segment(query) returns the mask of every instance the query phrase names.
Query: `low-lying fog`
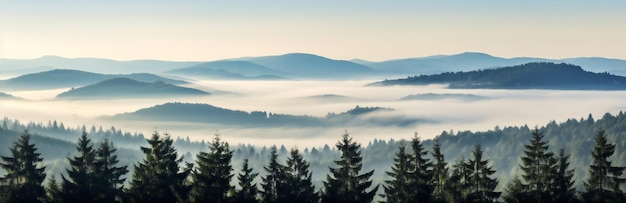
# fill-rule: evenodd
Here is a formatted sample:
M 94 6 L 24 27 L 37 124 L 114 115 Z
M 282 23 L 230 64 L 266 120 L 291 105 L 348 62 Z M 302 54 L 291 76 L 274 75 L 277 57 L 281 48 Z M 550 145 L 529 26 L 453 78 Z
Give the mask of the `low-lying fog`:
M 46 123 L 50 120 L 62 121 L 68 127 L 97 125 L 107 128 L 113 125 L 117 128 L 126 131 L 149 134 L 156 129 L 174 136 L 189 137 L 196 140 L 210 140 L 216 131 L 222 134 L 222 138 L 234 144 L 239 143 L 250 143 L 256 145 L 285 144 L 287 146 L 317 146 L 336 143 L 346 128 L 359 142 L 365 144 L 374 138 L 393 139 L 411 138 L 416 130 L 423 139 L 430 139 L 445 130 L 470 130 L 475 131 L 492 129 L 496 126 L 543 125 L 552 120 L 562 122 L 569 118 L 587 117 L 590 112 L 596 119 L 608 112 L 614 114 L 626 108 L 626 94 L 622 91 L 565 91 L 543 90 L 472 90 L 446 89 L 442 86 L 413 86 L 369 87 L 363 86 L 374 81 L 196 81 L 191 87 L 211 92 L 213 95 L 202 97 L 147 99 L 68 100 L 55 100 L 54 96 L 68 89 L 60 89 L 37 91 L 25 91 L 5 92 L 27 100 L 2 100 L 0 103 L 1 115 L 24 122 L 29 121 Z M 275 113 L 324 117 L 330 112 L 338 113 L 347 111 L 358 105 L 362 107 L 376 106 L 394 108 L 394 114 L 430 121 L 403 127 L 377 125 L 324 127 L 318 128 L 256 128 L 217 126 L 193 123 L 173 123 L 133 121 L 107 121 L 97 120 L 99 116 L 130 112 L 168 102 L 204 103 L 233 110 L 254 111 L 265 111 Z M 405 96 L 425 93 L 448 94 L 470 94 L 488 98 L 474 101 L 451 98 L 432 100 L 399 100 Z M 386 117 L 390 113 L 368 115 Z

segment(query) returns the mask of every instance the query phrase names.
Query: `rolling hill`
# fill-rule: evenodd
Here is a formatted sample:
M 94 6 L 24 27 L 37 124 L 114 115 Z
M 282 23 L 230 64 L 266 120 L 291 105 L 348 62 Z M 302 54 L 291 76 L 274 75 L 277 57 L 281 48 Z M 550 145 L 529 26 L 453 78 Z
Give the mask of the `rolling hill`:
M 176 103 L 167 103 L 163 104 L 141 109 L 134 112 L 125 113 L 103 118 L 103 119 L 124 120 L 156 121 L 177 122 L 188 122 L 210 124 L 216 124 L 222 126 L 236 126 L 245 128 L 256 127 L 266 128 L 269 127 L 320 127 L 337 125 L 341 126 L 348 125 L 411 125 L 423 121 L 418 119 L 407 118 L 400 116 L 380 118 L 373 117 L 363 118 L 361 116 L 372 113 L 393 111 L 392 109 L 379 107 L 361 107 L 357 106 L 353 109 L 338 114 L 330 113 L 325 117 L 316 117 L 304 115 L 298 115 L 280 114 L 263 111 L 255 111 L 249 112 L 227 109 L 214 106 L 208 104 Z
M 563 63 L 559 64 L 544 62 L 535 62 L 521 65 L 492 69 L 479 70 L 467 72 L 449 72 L 432 75 L 411 76 L 405 79 L 387 80 L 369 84 L 370 85 L 417 85 L 440 84 L 448 84 L 448 88 L 471 89 L 475 89 L 479 88 L 488 89 L 549 89 L 572 90 L 626 90 L 626 77 L 618 76 L 607 73 L 596 73 L 585 71 L 579 66 Z
M 171 70 L 167 73 L 174 74 L 195 77 L 215 79 L 232 79 L 243 80 L 266 79 L 270 80 L 281 79 L 287 79 L 283 77 L 285 73 L 260 65 L 246 61 L 235 61 L 226 60 L 222 61 L 217 61 L 202 63 L 188 67 Z
M 116 97 L 131 98 L 144 97 L 177 96 L 186 96 L 209 95 L 210 93 L 195 89 L 183 87 L 165 83 L 161 81 L 151 82 L 153 83 L 142 82 L 127 78 L 115 78 L 78 88 L 73 88 L 56 96 L 59 98 L 69 98 L 73 99 L 82 98 L 112 98 Z
M 184 84 L 188 82 L 179 80 L 175 80 L 161 77 L 157 75 L 146 73 L 120 74 L 101 74 L 77 70 L 61 69 L 55 69 L 49 71 L 27 74 L 5 80 L 0 80 L 0 88 L 17 90 L 34 89 L 48 89 L 81 86 L 113 78 L 124 77 L 139 81 L 146 82 L 162 81 L 167 83 L 176 84 Z
M 311 54 L 299 53 L 291 53 L 289 54 L 274 56 L 255 57 L 240 59 L 264 66 L 268 67 L 274 70 L 287 73 L 286 77 L 305 78 L 328 78 L 332 79 L 370 76 L 376 73 L 376 71 L 364 65 L 342 60 L 335 60 Z

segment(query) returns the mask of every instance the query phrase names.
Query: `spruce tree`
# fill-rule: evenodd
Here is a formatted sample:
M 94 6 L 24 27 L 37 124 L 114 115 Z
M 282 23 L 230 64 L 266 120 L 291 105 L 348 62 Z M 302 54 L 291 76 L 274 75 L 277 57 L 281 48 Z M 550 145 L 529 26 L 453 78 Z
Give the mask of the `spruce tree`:
M 428 153 L 423 146 L 416 132 L 414 137 L 411 141 L 412 152 L 411 159 L 412 159 L 411 164 L 412 162 L 411 168 L 408 174 L 409 183 L 409 187 L 413 188 L 413 192 L 408 194 L 410 194 L 409 199 L 411 199 L 415 202 L 430 202 L 432 197 L 433 187 L 431 183 L 432 177 L 432 163 L 426 157 Z
M 466 202 L 467 196 L 469 192 L 470 178 L 472 171 L 470 168 L 468 163 L 462 154 L 461 157 L 457 158 L 455 162 L 452 166 L 452 171 L 448 182 L 446 182 L 446 186 L 448 189 L 448 193 L 446 197 L 447 202 Z
M 63 199 L 61 195 L 62 193 L 62 189 L 58 182 L 57 184 L 57 179 L 54 177 L 50 179 L 46 185 L 45 189 L 47 198 L 45 202 L 48 203 L 64 203 Z
M 374 170 L 361 174 L 360 173 L 362 166 L 361 145 L 353 141 L 348 132 L 346 131 L 339 142 L 335 145 L 341 154 L 340 160 L 333 161 L 338 166 L 337 168 L 329 167 L 331 174 L 327 175 L 326 181 L 324 181 L 324 189 L 322 197 L 322 202 L 342 202 L 347 203 L 368 202 L 372 201 L 378 189 L 379 184 L 369 191 L 366 190 L 372 186 L 372 181 L 370 179 L 374 172 Z
M 496 172 L 489 166 L 488 160 L 483 160 L 483 153 L 481 145 L 477 144 L 474 148 L 474 151 L 472 152 L 473 158 L 469 160 L 468 164 L 468 168 L 472 171 L 469 181 L 470 184 L 469 189 L 469 193 L 467 197 L 470 202 L 495 202 L 500 195 L 500 193 L 494 191 L 498 183 L 498 179 L 490 177 Z
M 87 137 L 87 133 L 83 131 L 76 146 L 76 150 L 78 151 L 78 156 L 68 158 L 70 168 L 66 170 L 68 176 L 62 175 L 62 199 L 66 202 L 95 202 L 96 198 L 96 191 L 94 186 L 96 182 L 94 175 L 95 171 L 94 163 L 95 159 L 95 152 L 91 140 Z
M 261 185 L 263 190 L 261 192 L 261 202 L 268 203 L 280 202 L 278 198 L 279 192 L 283 189 L 283 185 L 284 175 L 285 166 L 278 163 L 278 155 L 276 146 L 275 145 L 270 148 L 270 161 L 267 166 L 264 167 L 266 174 L 262 179 Z
M 620 178 L 626 168 L 626 167 L 622 167 L 614 166 L 610 158 L 615 153 L 615 144 L 609 143 L 604 130 L 599 130 L 595 136 L 595 141 L 596 143 L 592 151 L 592 155 L 593 161 L 589 168 L 589 176 L 584 185 L 587 191 L 583 193 L 583 197 L 586 202 L 625 202 L 626 200 L 623 193 L 620 189 L 620 185 L 626 181 L 624 178 Z
M 172 146 L 173 142 L 169 135 L 161 136 L 158 132 L 154 132 L 151 138 L 147 140 L 149 147 L 140 147 L 145 156 L 141 163 L 135 165 L 129 192 L 131 196 L 131 200 L 135 202 L 160 202 L 164 203 L 181 202 L 187 201 L 188 194 L 191 187 L 188 185 L 186 180 L 194 164 L 187 163 L 185 168 L 180 167 L 184 157 L 178 157 L 177 150 Z
M 554 153 L 548 151 L 549 147 L 548 142 L 543 140 L 544 136 L 542 132 L 541 133 L 537 127 L 532 132 L 532 136 L 529 144 L 525 145 L 524 156 L 521 157 L 522 163 L 520 167 L 523 172 L 522 177 L 528 188 L 521 193 L 525 193 L 531 201 L 540 203 L 550 201 L 551 197 L 553 179 L 556 168 L 556 160 L 554 157 Z
M 569 159 L 570 155 L 565 155 L 565 149 L 561 148 L 558 155 L 556 159 L 557 161 L 556 173 L 554 177 L 552 193 L 552 202 L 556 202 L 563 203 L 573 202 L 577 201 L 576 196 L 576 191 L 574 185 L 574 169 L 569 169 Z
M 243 203 L 255 203 L 259 202 L 257 199 L 258 190 L 257 185 L 254 180 L 258 175 L 258 173 L 253 173 L 253 168 L 250 167 L 248 158 L 244 158 L 242 172 L 238 174 L 238 181 L 241 188 L 240 190 L 236 191 L 235 195 L 233 199 L 234 202 Z
M 406 148 L 403 142 L 399 145 L 393 165 L 391 167 L 391 171 L 387 171 L 386 173 L 392 180 L 386 180 L 383 186 L 384 192 L 381 196 L 386 199 L 386 202 L 395 202 L 399 203 L 404 202 L 410 202 L 414 201 L 412 194 L 415 188 L 411 188 L 409 182 L 409 171 L 412 169 L 411 156 L 405 153 Z
M 46 196 L 45 190 L 42 184 L 46 177 L 45 170 L 45 166 L 38 167 L 43 160 L 37 152 L 35 145 L 30 142 L 31 136 L 28 131 L 24 131 L 17 140 L 10 148 L 11 156 L 1 156 L 2 162 L 0 165 L 6 172 L 5 176 L 0 179 L 2 187 L 0 193 L 4 193 L 2 199 L 8 202 L 42 202 Z
M 126 179 L 121 177 L 128 173 L 127 166 L 118 166 L 119 160 L 115 154 L 117 150 L 113 144 L 106 138 L 98 147 L 95 152 L 96 155 L 94 164 L 96 173 L 94 177 L 95 179 L 95 202 L 121 202 L 123 197 L 124 197 L 123 190 L 124 183 Z
M 283 177 L 284 177 L 284 185 L 278 195 L 278 200 L 281 202 L 290 203 L 315 203 L 319 202 L 319 196 L 314 187 L 311 180 L 312 174 L 309 170 L 309 163 L 305 160 L 299 150 L 295 148 L 289 151 L 289 156 L 287 159 Z
M 194 184 L 191 193 L 192 202 L 208 202 L 223 203 L 229 201 L 228 193 L 232 191 L 234 187 L 229 184 L 234 174 L 232 173 L 233 169 L 231 163 L 233 152 L 229 147 L 228 143 L 221 141 L 219 134 L 216 134 L 214 140 L 209 145 L 209 152 L 201 152 L 197 155 L 196 162 L 197 168 L 194 170 L 193 175 Z
M 432 156 L 434 160 L 432 171 L 432 182 L 434 187 L 433 194 L 435 200 L 438 201 L 445 202 L 445 193 L 447 192 L 446 187 L 446 183 L 448 179 L 448 168 L 443 154 L 441 151 L 441 145 L 438 138 L 433 139 L 433 149 Z
M 515 176 L 508 184 L 505 189 L 505 193 L 503 194 L 503 198 L 504 202 L 509 203 L 523 203 L 532 202 L 525 191 L 527 186 L 523 184 L 519 177 Z

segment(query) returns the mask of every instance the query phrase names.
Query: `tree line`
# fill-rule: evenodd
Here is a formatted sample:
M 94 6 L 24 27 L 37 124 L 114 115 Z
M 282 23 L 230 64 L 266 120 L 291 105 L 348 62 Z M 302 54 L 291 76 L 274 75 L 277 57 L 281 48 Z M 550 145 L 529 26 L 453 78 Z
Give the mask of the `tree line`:
M 375 170 L 364 171 L 360 144 L 354 141 L 347 130 L 335 145 L 339 155 L 331 166 L 321 188 L 315 188 L 311 180 L 310 165 L 297 148 L 291 149 L 285 162 L 279 163 L 277 146 L 270 147 L 268 163 L 262 169 L 265 173 L 260 182 L 254 182 L 259 172 L 250 166 L 246 157 L 240 170 L 237 174 L 231 164 L 234 151 L 217 133 L 208 146 L 208 150 L 196 154 L 195 163 L 183 162 L 169 135 L 156 132 L 146 140 L 149 145 L 140 147 L 144 157 L 142 161 L 133 165 L 133 174 L 128 174 L 128 166 L 120 166 L 116 153 L 116 147 L 107 139 L 95 145 L 84 130 L 76 145 L 77 155 L 67 158 L 70 164 L 59 180 L 52 178 L 43 186 L 46 175 L 43 160 L 28 131 L 24 131 L 9 149 L 10 155 L 1 156 L 0 167 L 7 172 L 0 180 L 0 202 L 373 202 L 381 185 L 374 185 L 371 178 Z M 447 164 L 438 138 L 434 139 L 432 149 L 427 151 L 417 135 L 409 141 L 400 143 L 378 198 L 387 202 L 615 202 L 626 202 L 626 195 L 619 189 L 626 179 L 621 177 L 626 167 L 617 166 L 610 161 L 616 146 L 608 140 L 604 130 L 598 130 L 594 135 L 595 145 L 591 151 L 592 164 L 588 168 L 589 174 L 584 183 L 585 191 L 578 191 L 574 188 L 573 169 L 569 167 L 569 156 L 563 149 L 553 152 L 541 131 L 535 128 L 529 141 L 525 144 L 519 167 L 521 174 L 511 180 L 503 191 L 496 191 L 498 180 L 494 175 L 493 165 L 485 154 L 482 145 L 476 144 L 471 154 L 461 156 L 451 164 Z

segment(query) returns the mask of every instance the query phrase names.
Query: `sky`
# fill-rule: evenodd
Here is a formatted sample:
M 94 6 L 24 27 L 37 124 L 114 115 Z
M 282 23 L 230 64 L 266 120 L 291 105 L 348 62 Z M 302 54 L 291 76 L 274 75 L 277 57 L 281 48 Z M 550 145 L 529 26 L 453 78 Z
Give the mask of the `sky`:
M 92 57 L 122 60 L 153 59 L 183 61 L 202 61 L 249 56 L 275 55 L 296 52 L 312 53 L 336 59 L 364 59 L 373 61 L 467 52 L 482 52 L 502 57 L 541 57 L 554 59 L 589 56 L 626 59 L 626 1 L 601 0 L 597 1 L 541 1 L 537 0 L 521 1 L 376 1 L 372 0 L 352 1 L 299 1 L 277 0 L 255 1 L 66 1 L 0 1 L 0 58 L 16 58 L 27 59 L 50 55 L 69 57 Z

